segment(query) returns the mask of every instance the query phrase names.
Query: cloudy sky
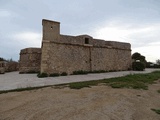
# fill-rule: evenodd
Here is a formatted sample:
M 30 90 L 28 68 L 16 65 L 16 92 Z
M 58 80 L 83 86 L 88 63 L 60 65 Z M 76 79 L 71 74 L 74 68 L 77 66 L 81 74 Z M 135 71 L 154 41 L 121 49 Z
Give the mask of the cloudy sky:
M 7 59 L 11 58 L 15 60 L 19 60 L 19 53 L 21 49 L 28 47 L 41 47 L 42 33 L 42 19 L 48 19 L 57 21 L 61 22 L 61 34 L 74 35 L 87 34 L 96 38 L 116 41 L 127 42 L 131 43 L 132 47 L 132 53 L 137 52 L 141 53 L 142 55 L 146 56 L 147 61 L 155 62 L 155 60 L 160 59 L 160 53 L 159 55 L 160 45 L 160 0 L 0 0 L 0 57 L 3 57 Z

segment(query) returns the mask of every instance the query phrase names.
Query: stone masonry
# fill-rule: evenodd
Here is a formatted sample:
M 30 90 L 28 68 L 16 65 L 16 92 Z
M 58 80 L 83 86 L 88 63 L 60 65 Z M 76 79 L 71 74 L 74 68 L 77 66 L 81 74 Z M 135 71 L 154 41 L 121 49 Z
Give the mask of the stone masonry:
M 19 69 L 20 73 L 24 73 L 39 72 L 40 70 L 41 54 L 41 48 L 24 48 L 26 49 L 22 49 L 20 53 Z
M 87 71 L 96 71 L 103 70 L 107 71 L 116 70 L 116 71 L 123 70 L 127 70 L 131 68 L 131 45 L 128 43 L 117 42 L 95 39 L 88 35 L 73 36 L 63 35 L 60 34 L 60 23 L 58 22 L 48 20 L 44 20 L 42 21 L 43 29 L 42 48 L 41 65 L 40 69 L 41 73 L 46 73 L 50 74 L 54 73 L 58 73 L 60 74 L 64 72 L 71 74 L 75 71 L 80 71 L 78 70 Z
M 60 32 L 60 24 L 59 22 L 42 19 L 43 30 L 43 34 L 41 50 L 40 48 L 35 51 L 35 48 L 28 48 L 21 50 L 20 57 L 20 72 L 33 71 L 31 70 L 39 71 L 42 73 L 52 74 L 54 73 L 58 73 L 60 74 L 64 72 L 71 74 L 75 71 L 98 71 L 102 70 L 107 71 L 115 71 L 126 70 L 131 69 L 131 45 L 128 43 L 117 42 L 111 41 L 107 41 L 98 39 L 94 39 L 94 38 L 88 35 L 71 36 L 65 35 L 61 35 Z
M 5 62 L 4 61 L 0 61 L 0 74 L 4 74 L 5 72 Z

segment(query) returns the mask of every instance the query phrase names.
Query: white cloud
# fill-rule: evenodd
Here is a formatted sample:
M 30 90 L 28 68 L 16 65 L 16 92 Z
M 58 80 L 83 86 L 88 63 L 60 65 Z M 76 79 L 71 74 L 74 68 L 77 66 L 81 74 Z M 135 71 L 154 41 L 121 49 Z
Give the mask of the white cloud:
M 97 29 L 93 32 L 93 36 L 96 38 L 99 38 L 107 40 L 119 41 L 123 42 L 127 42 L 131 43 L 132 47 L 132 53 L 137 52 L 141 53 L 142 55 L 146 56 L 147 60 L 149 61 L 153 61 L 153 63 L 156 59 L 160 59 L 160 57 L 157 52 L 160 47 L 160 43 L 158 38 L 160 38 L 160 23 L 153 24 L 147 25 L 143 25 L 128 23 L 124 23 L 117 21 L 113 21 L 103 26 L 96 28 Z
M 42 40 L 41 33 L 31 32 L 20 32 L 22 33 L 17 33 L 12 36 L 14 40 L 20 44 L 21 44 L 25 47 L 41 47 L 41 42 Z
M 155 62 L 157 59 L 160 59 L 160 56 L 159 51 L 160 45 L 158 46 L 159 45 L 155 46 L 149 45 L 148 46 L 144 46 L 137 48 L 133 49 L 132 53 L 136 52 L 140 52 L 141 54 L 145 56 L 147 61 Z

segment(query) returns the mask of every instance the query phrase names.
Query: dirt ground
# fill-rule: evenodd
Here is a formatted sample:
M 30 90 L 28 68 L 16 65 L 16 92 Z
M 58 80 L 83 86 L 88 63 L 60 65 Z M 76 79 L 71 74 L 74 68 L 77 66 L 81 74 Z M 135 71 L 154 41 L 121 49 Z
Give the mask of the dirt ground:
M 160 80 L 158 83 L 149 86 L 149 90 L 122 89 L 114 89 L 108 86 L 98 85 L 100 86 L 95 86 L 91 88 L 85 88 L 77 90 L 66 88 L 57 89 L 53 87 L 36 90 L 20 92 L 16 92 L 4 94 L 0 94 L 0 120 L 160 120 L 160 115 L 152 111 L 151 108 L 160 109 L 160 94 L 156 91 L 160 89 Z

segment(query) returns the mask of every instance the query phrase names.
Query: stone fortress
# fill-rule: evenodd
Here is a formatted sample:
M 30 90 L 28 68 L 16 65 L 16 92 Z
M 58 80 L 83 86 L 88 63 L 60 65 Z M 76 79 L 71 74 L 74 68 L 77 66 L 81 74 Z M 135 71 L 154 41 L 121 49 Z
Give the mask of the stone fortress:
M 56 73 L 60 74 L 64 72 L 68 74 L 72 74 L 75 71 L 119 71 L 131 69 L 131 46 L 129 43 L 125 43 L 112 41 L 107 41 L 98 39 L 94 39 L 94 38 L 88 35 L 71 36 L 65 35 L 61 35 L 60 32 L 60 23 L 58 22 L 44 19 L 42 20 L 43 30 L 42 44 L 41 48 L 28 48 L 21 50 L 20 55 L 20 65 L 19 67 L 20 73 L 34 72 L 38 72 L 39 71 L 42 73 L 52 74 Z

